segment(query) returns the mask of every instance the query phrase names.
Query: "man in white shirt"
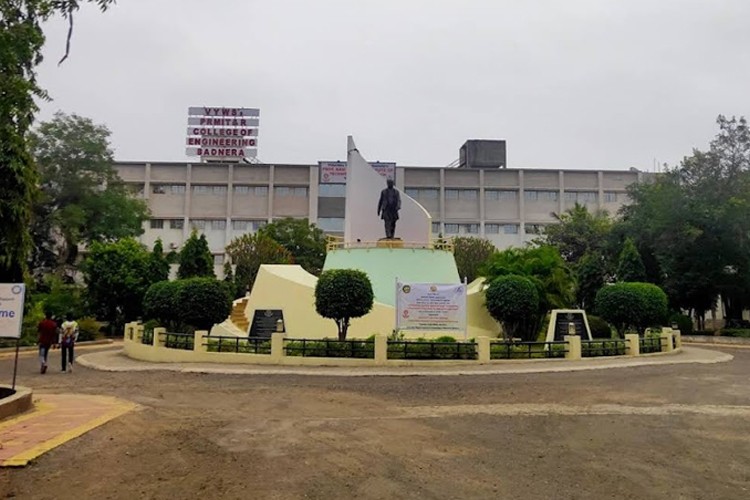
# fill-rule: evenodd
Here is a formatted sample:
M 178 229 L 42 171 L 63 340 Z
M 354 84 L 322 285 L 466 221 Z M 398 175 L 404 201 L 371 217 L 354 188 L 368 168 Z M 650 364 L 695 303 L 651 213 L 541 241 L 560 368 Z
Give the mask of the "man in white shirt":
M 60 344 L 61 349 L 62 361 L 62 372 L 72 372 L 74 360 L 74 345 L 78 338 L 79 332 L 79 325 L 73 318 L 72 314 L 68 314 L 65 321 L 61 324 L 59 345 Z

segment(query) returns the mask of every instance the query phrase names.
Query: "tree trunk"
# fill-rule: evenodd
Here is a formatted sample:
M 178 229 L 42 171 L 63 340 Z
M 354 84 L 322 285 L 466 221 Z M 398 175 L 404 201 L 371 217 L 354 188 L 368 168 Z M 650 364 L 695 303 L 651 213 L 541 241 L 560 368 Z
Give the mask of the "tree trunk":
M 339 333 L 338 338 L 341 342 L 342 341 L 346 340 L 346 337 L 349 325 L 349 318 L 342 318 L 344 319 L 340 320 L 339 327 Z

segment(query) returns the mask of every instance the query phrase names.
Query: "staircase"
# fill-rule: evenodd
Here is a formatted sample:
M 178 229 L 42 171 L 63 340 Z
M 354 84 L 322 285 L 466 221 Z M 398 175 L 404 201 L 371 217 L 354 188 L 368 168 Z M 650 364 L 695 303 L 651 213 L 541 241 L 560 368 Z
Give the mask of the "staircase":
M 250 297 L 246 297 L 241 299 L 234 301 L 230 315 L 230 319 L 233 324 L 243 332 L 248 332 L 249 326 L 249 321 L 245 315 L 245 311 L 249 298 Z

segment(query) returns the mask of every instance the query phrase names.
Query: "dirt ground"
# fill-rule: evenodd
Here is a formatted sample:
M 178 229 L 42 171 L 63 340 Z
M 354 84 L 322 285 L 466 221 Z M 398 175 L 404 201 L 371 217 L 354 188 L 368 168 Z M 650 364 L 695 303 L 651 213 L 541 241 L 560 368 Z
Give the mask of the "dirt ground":
M 722 499 L 750 499 L 750 349 L 726 349 L 736 357 L 733 362 L 710 365 L 675 365 L 563 373 L 486 376 L 426 377 L 387 377 L 231 376 L 156 372 L 106 373 L 78 367 L 74 374 L 38 374 L 34 356 L 23 357 L 18 381 L 40 393 L 72 392 L 113 395 L 138 403 L 140 408 L 40 457 L 25 469 L 0 469 L 0 498 L 79 499 L 163 499 L 220 498 L 265 499 L 476 499 L 646 499 L 655 498 Z M 11 359 L 0 360 L 0 378 L 11 374 Z

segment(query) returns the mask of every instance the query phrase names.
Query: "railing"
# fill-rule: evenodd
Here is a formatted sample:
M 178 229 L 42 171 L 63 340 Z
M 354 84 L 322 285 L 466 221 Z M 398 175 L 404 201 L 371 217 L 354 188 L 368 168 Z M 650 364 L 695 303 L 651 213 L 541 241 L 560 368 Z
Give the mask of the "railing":
M 150 330 L 145 330 L 144 328 L 141 338 L 141 343 L 143 344 L 152 345 L 153 343 L 153 336 L 154 334 L 152 329 Z
M 425 249 L 443 250 L 453 252 L 454 246 L 452 239 L 436 238 L 427 243 L 421 242 L 415 242 L 396 240 L 399 248 L 420 249 L 427 248 Z M 384 243 L 377 241 L 366 241 L 346 242 L 343 238 L 329 235 L 327 239 L 326 247 L 328 251 L 340 249 L 365 248 L 376 248 Z
M 317 340 L 309 339 L 284 339 L 284 353 L 288 356 L 317 357 L 348 358 L 374 358 L 375 344 L 374 340 L 343 340 L 345 341 L 326 339 Z
M 207 347 L 207 352 L 247 353 L 245 354 L 260 354 L 271 355 L 271 340 L 268 338 L 260 338 L 250 337 L 250 338 L 223 336 L 202 336 L 206 342 L 203 345 Z
M 568 343 L 564 341 L 536 342 L 492 342 L 490 345 L 490 359 L 522 359 L 545 358 L 564 358 L 568 350 Z
M 418 359 L 425 360 L 437 360 L 441 359 L 458 360 L 476 360 L 478 356 L 477 351 L 477 344 L 472 342 L 440 342 L 418 341 L 388 341 L 387 348 L 387 359 L 395 359 L 414 360 Z
M 581 340 L 581 353 L 582 357 L 618 356 L 626 355 L 629 347 L 629 342 L 625 339 L 613 339 L 609 340 Z
M 173 349 L 192 350 L 194 349 L 194 335 L 189 333 L 184 333 L 166 332 L 161 335 L 165 335 L 165 341 L 164 343 L 165 347 Z
M 639 350 L 640 354 L 645 354 L 662 352 L 662 341 L 660 337 L 640 337 L 639 340 Z

